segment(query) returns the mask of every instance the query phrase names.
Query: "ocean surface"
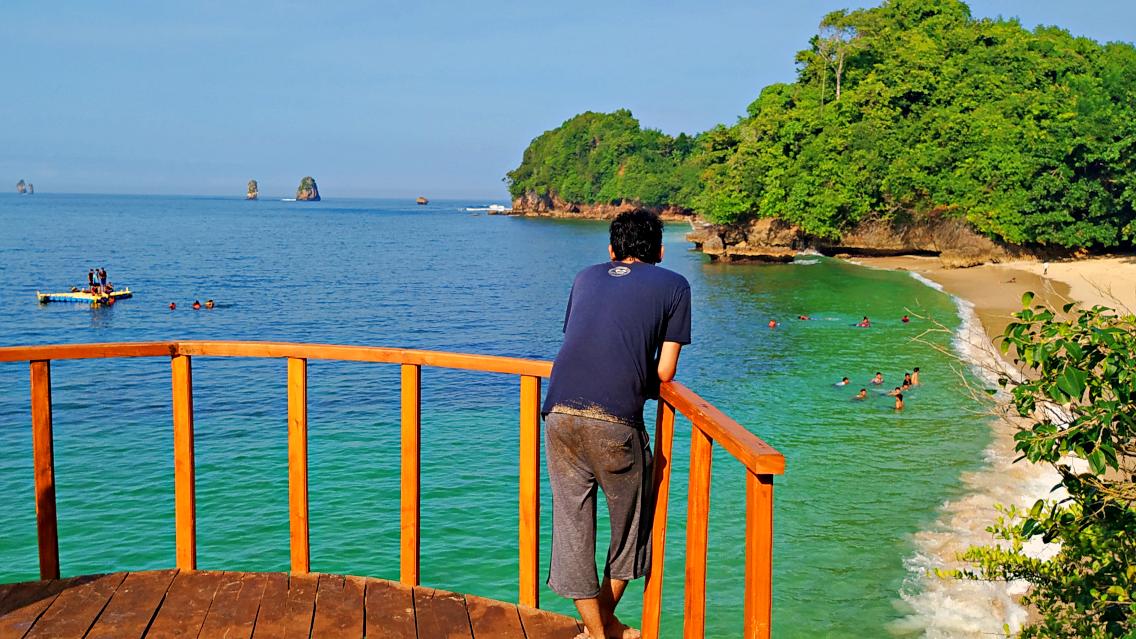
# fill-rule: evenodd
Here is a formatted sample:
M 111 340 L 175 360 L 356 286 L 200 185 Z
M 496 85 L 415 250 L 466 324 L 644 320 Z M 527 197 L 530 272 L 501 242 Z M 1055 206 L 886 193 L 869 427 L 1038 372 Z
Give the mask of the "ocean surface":
M 329 198 L 320 203 L 248 202 L 236 198 L 3 194 L 0 208 L 0 345 L 187 339 L 277 340 L 394 346 L 552 359 L 559 345 L 563 310 L 574 272 L 606 258 L 605 223 L 491 216 L 463 211 L 483 201 L 412 202 Z M 887 637 L 932 634 L 912 607 L 926 581 L 912 569 L 919 539 L 969 488 L 960 478 L 982 468 L 992 429 L 966 387 L 968 374 L 956 359 L 961 308 L 955 300 L 908 276 L 805 254 L 788 265 L 717 265 L 689 249 L 681 223 L 667 227 L 665 263 L 692 282 L 694 343 L 681 354 L 678 379 L 786 454 L 787 471 L 775 481 L 774 637 Z M 171 567 L 174 562 L 171 406 L 168 359 L 54 362 L 52 371 L 61 564 L 64 574 Z M 422 577 L 426 585 L 515 601 L 517 590 L 517 379 L 511 376 L 423 369 Z M 205 569 L 288 570 L 285 362 L 197 357 L 194 362 L 199 567 Z M 397 365 L 310 362 L 309 369 L 312 570 L 398 579 L 399 406 Z M 38 577 L 27 365 L 0 363 L 0 583 Z M 744 475 L 741 465 L 719 450 L 714 462 L 710 534 L 707 636 L 736 638 L 742 632 Z M 678 421 L 665 585 L 664 636 L 680 637 L 689 423 Z M 87 269 L 100 266 L 136 296 L 109 308 L 36 303 L 35 293 L 85 285 Z M 907 394 L 904 412 L 882 394 L 918 365 L 923 384 Z M 550 492 L 542 474 L 542 565 L 548 562 L 551 518 Z M 629 622 L 639 618 L 642 586 L 634 584 L 620 610 Z M 570 614 L 572 604 L 543 589 L 542 607 Z M 216 309 L 193 311 L 190 304 L 212 298 Z M 886 377 L 883 388 L 866 384 L 878 370 Z M 868 330 L 852 326 L 866 314 L 874 323 Z M 851 400 L 860 387 L 869 389 L 867 401 Z

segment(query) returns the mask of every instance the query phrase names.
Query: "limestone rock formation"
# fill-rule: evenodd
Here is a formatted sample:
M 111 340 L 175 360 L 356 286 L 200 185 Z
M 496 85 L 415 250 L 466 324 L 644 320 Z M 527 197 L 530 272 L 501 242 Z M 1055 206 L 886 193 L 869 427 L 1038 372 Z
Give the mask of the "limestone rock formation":
M 421 205 L 426 205 L 430 202 L 429 201 L 426 197 L 422 196 L 420 196 L 416 198 L 416 204 Z
M 257 181 L 254 179 L 249 180 L 247 187 L 246 200 L 257 200 L 259 196 L 258 185 Z
M 792 224 L 774 218 L 758 218 L 744 223 L 725 225 L 700 224 L 686 238 L 714 261 L 747 261 L 790 262 L 800 251 L 813 250 L 826 255 L 858 255 L 863 256 L 918 255 L 937 256 L 947 267 L 967 267 L 985 263 L 1010 261 L 1031 254 L 1026 249 L 997 243 L 977 233 L 965 221 L 945 218 L 933 218 L 908 222 L 872 220 L 862 222 L 836 240 L 811 236 Z
M 311 176 L 305 176 L 301 181 L 296 194 L 296 201 L 320 201 L 321 199 L 316 182 Z
M 22 194 L 26 194 L 26 183 L 22 178 L 16 185 L 16 189 L 17 193 Z
M 693 211 L 675 206 L 644 206 L 628 201 L 621 201 L 617 203 L 579 204 L 565 201 L 555 194 L 545 195 L 538 195 L 534 193 L 529 193 L 514 199 L 510 213 L 516 215 L 581 218 L 602 219 L 612 219 L 622 212 L 636 208 L 642 208 L 653 211 L 668 220 L 686 220 L 692 217 Z

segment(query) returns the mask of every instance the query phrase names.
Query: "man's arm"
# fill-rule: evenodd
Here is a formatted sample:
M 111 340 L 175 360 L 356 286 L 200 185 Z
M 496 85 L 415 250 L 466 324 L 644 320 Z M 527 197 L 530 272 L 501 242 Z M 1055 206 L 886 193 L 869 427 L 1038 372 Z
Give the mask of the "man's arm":
M 677 363 L 682 345 L 676 342 L 666 341 L 662 345 L 657 369 L 660 382 L 668 382 L 673 379 L 677 368 Z

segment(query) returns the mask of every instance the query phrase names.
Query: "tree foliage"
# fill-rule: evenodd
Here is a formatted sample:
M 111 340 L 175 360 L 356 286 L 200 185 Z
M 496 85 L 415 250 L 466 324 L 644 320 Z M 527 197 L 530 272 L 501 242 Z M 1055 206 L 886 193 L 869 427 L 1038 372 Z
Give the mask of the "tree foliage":
M 1013 405 L 1021 416 L 1031 418 L 1032 425 L 1016 434 L 1016 450 L 1031 463 L 1052 464 L 1061 475 L 1060 496 L 1038 502 L 1026 512 L 1010 509 L 990 530 L 1003 544 L 970 549 L 964 556 L 978 569 L 962 575 L 990 579 L 1023 579 L 1032 586 L 1025 600 L 1036 608 L 1040 618 L 1023 632 L 1022 637 L 1075 638 L 1136 637 L 1136 487 L 1133 483 L 1133 461 L 1136 450 L 1136 343 L 1136 318 L 1100 306 L 1076 310 L 1070 320 L 1059 320 L 1052 309 L 1028 306 L 1033 294 L 1002 335 L 1000 347 L 1027 370 L 1027 381 L 1014 385 L 1001 379 L 1002 386 L 1012 386 Z M 1052 557 L 1042 558 L 1024 551 L 1028 542 L 1037 539 L 1060 546 Z
M 875 8 L 825 15 L 808 47 L 797 55 L 797 81 L 765 87 L 737 122 L 696 135 L 672 137 L 641 128 L 629 112 L 581 114 L 532 141 L 521 163 L 507 178 L 513 195 L 554 193 L 571 202 L 586 203 L 627 199 L 692 208 L 714 222 L 731 222 L 757 216 L 783 218 L 818 236 L 835 237 L 864 218 L 913 219 L 941 216 L 962 218 L 993 239 L 1018 244 L 1102 248 L 1132 245 L 1136 234 L 1136 47 L 1118 43 L 1101 44 L 1049 26 L 1027 31 L 1015 20 L 975 19 L 960 0 L 888 0 Z

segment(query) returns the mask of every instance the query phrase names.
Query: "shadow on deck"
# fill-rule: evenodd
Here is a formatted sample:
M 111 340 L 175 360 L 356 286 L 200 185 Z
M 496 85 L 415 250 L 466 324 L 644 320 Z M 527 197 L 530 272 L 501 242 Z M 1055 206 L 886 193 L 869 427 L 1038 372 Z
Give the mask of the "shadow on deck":
M 163 639 L 177 637 L 266 639 L 340 637 L 360 637 L 389 639 L 496 638 L 504 639 L 573 638 L 581 629 L 574 619 L 536 609 L 482 598 L 371 578 L 313 573 L 302 574 L 167 570 L 110 574 L 0 585 L 0 639 L 49 638 Z

